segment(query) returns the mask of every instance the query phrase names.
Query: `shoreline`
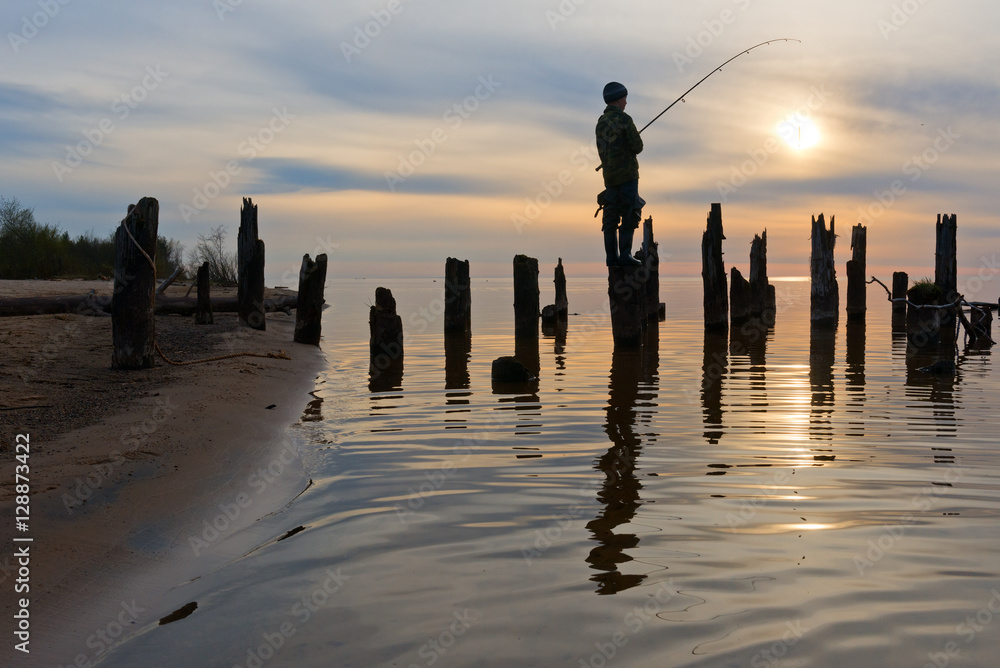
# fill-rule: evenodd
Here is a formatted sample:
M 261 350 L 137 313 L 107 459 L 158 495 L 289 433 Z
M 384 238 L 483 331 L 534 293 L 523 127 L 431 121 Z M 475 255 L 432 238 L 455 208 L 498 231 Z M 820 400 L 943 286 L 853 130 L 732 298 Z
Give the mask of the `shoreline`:
M 168 357 L 192 360 L 232 352 L 287 352 L 293 359 L 241 357 L 183 367 L 169 366 L 159 359 L 155 368 L 131 373 L 110 370 L 111 319 L 76 315 L 0 318 L 0 403 L 16 409 L 0 413 L 3 426 L 5 477 L 13 477 L 15 461 L 10 447 L 17 433 L 30 433 L 31 449 L 30 594 L 14 594 L 15 565 L 10 542 L 0 558 L 3 612 L 10 639 L 18 596 L 30 598 L 31 654 L 22 654 L 6 643 L 0 657 L 18 656 L 37 665 L 91 665 L 113 645 L 172 611 L 169 592 L 183 582 L 207 573 L 246 550 L 255 533 L 245 530 L 262 517 L 279 511 L 309 485 L 291 426 L 299 421 L 326 358 L 320 348 L 293 343 L 294 316 L 271 312 L 265 333 L 238 326 L 235 314 L 216 314 L 216 325 L 196 326 L 190 318 L 157 316 L 157 338 Z M 3 485 L 1 514 L 9 535 L 14 533 L 13 489 Z M 57 339 L 49 355 L 38 349 Z M 25 350 L 37 353 L 25 363 Z M 25 379 L 24 370 L 41 370 Z

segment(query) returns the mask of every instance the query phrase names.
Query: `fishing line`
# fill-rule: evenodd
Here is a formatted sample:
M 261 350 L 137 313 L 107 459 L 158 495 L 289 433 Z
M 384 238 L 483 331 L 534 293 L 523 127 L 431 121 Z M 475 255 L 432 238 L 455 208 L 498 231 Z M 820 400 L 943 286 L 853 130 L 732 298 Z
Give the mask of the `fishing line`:
M 639 134 L 643 131 L 675 105 L 679 102 L 682 102 L 686 96 L 698 86 L 715 73 L 721 71 L 723 67 L 737 58 L 748 53 L 754 49 L 780 41 L 801 43 L 801 40 L 790 38 L 777 38 L 760 43 L 741 51 L 721 64 L 706 75 L 682 94 L 655 117 L 639 130 Z M 603 166 L 602 162 L 594 171 L 599 171 Z

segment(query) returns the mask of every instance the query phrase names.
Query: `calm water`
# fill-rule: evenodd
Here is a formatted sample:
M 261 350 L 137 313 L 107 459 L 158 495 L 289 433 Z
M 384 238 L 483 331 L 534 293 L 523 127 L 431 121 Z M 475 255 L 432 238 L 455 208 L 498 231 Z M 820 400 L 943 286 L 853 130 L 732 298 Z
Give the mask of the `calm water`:
M 956 378 L 930 377 L 916 370 L 935 358 L 907 359 L 905 342 L 893 338 L 881 287 L 870 292 L 867 331 L 841 324 L 834 333 L 809 332 L 807 281 L 776 281 L 780 309 L 774 329 L 728 339 L 703 334 L 700 280 L 667 280 L 660 290 L 670 318 L 652 329 L 642 353 L 612 350 L 605 281 L 569 279 L 570 320 L 566 332 L 540 335 L 537 349 L 519 344 L 517 353 L 539 368 L 539 382 L 510 392 L 491 387 L 491 360 L 514 352 L 511 281 L 474 280 L 472 340 L 443 342 L 441 316 L 442 281 L 334 281 L 328 290 L 324 348 L 330 362 L 295 434 L 302 439 L 313 484 L 289 506 L 253 526 L 259 548 L 172 592 L 161 614 L 196 600 L 195 614 L 168 625 L 147 627 L 108 655 L 104 665 L 235 666 L 869 666 L 995 666 L 1000 653 L 1000 457 L 998 449 L 997 375 L 989 352 L 962 355 Z M 378 284 L 392 288 L 407 333 L 404 371 L 369 378 L 367 310 Z M 542 276 L 542 304 L 552 301 L 551 282 Z

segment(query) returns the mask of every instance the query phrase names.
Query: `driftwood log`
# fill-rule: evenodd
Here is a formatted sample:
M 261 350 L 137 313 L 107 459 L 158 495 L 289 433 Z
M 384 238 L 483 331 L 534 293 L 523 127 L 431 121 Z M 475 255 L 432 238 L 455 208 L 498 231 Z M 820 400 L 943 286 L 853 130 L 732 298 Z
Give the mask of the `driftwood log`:
M 327 254 L 318 255 L 314 262 L 307 253 L 303 257 L 299 275 L 298 298 L 298 304 L 293 339 L 296 342 L 319 346 L 322 330 L 321 323 L 324 300 L 324 289 L 327 271 Z
M 835 217 L 831 217 L 829 230 L 826 226 L 824 216 L 821 212 L 818 218 L 812 217 L 811 252 L 810 262 L 811 272 L 810 317 L 812 325 L 823 326 L 836 326 L 839 314 L 839 293 L 834 262 L 835 228 Z
M 0 298 L 0 317 L 13 316 L 27 316 L 62 313 L 74 313 L 82 315 L 112 314 L 112 300 L 111 296 L 83 295 L 78 296 L 27 297 L 23 298 Z M 196 315 L 198 307 L 198 300 L 192 297 L 170 297 L 161 295 L 154 301 L 153 312 L 157 315 Z M 263 304 L 264 312 L 287 311 L 297 308 L 298 300 L 297 294 L 264 299 Z M 239 309 L 238 299 L 233 297 L 211 299 L 211 310 L 216 313 L 225 312 L 236 313 Z
M 167 287 L 169 287 L 183 272 L 183 267 L 177 267 L 171 274 L 168 278 L 163 281 L 156 290 L 156 295 L 163 294 Z
M 724 330 L 728 329 L 728 295 L 726 274 L 722 254 L 722 242 L 725 238 L 723 233 L 721 203 L 712 203 L 702 241 L 702 273 L 704 292 L 703 300 L 704 312 L 704 323 L 706 328 Z
M 159 206 L 156 198 L 144 197 L 134 206 L 130 206 L 126 217 L 115 233 L 115 290 L 111 304 L 113 348 L 112 355 L 112 367 L 116 369 L 141 369 L 153 367 L 155 362 L 155 320 L 154 315 L 155 259 Z
M 258 238 L 258 210 L 250 198 L 243 198 L 243 205 L 241 209 L 241 220 L 237 240 L 238 295 L 239 315 L 241 322 L 254 329 L 266 330 L 266 322 L 262 306 L 264 291 L 264 242 Z

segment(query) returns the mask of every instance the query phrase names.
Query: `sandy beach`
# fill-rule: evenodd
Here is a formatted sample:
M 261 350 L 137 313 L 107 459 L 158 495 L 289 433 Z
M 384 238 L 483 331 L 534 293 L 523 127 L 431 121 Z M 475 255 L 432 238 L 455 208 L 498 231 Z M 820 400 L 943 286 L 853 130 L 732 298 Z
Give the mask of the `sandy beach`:
M 14 594 L 18 563 L 9 537 L 0 558 L 5 636 L 10 637 L 18 595 L 30 598 L 30 658 L 4 645 L 2 665 L 90 665 L 109 645 L 151 622 L 144 613 L 171 586 L 200 575 L 230 558 L 242 547 L 228 543 L 224 554 L 213 541 L 212 521 L 223 533 L 246 527 L 281 507 L 308 485 L 308 479 L 287 428 L 300 418 L 324 358 L 319 348 L 292 343 L 294 315 L 268 313 L 265 333 L 239 326 L 236 314 L 215 314 L 214 325 L 196 326 L 191 317 L 157 316 L 157 342 L 169 358 L 184 361 L 238 352 L 285 353 L 292 358 L 239 357 L 188 366 L 172 366 L 160 359 L 154 369 L 127 372 L 111 370 L 111 318 L 68 314 L 0 318 L 0 417 L 4 484 L 0 508 L 6 536 L 16 535 L 14 512 L 15 441 L 30 440 L 30 529 L 21 536 L 31 536 L 28 592 Z M 0 281 L 0 297 L 112 293 L 112 283 L 103 281 Z M 188 286 L 172 286 L 167 294 L 184 295 Z

